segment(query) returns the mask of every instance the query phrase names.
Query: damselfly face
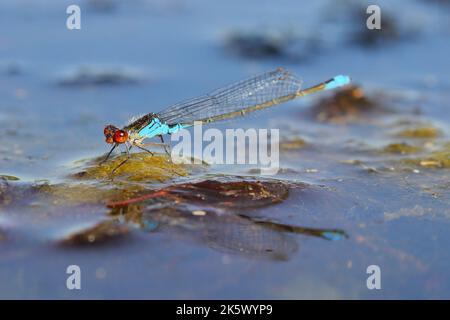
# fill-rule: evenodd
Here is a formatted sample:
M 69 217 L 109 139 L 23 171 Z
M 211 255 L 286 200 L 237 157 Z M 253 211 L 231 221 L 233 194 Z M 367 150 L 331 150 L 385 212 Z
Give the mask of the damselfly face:
M 124 130 L 122 130 L 118 128 L 113 125 L 106 125 L 104 129 L 105 141 L 110 144 L 121 144 L 125 143 L 128 139 L 128 132 Z

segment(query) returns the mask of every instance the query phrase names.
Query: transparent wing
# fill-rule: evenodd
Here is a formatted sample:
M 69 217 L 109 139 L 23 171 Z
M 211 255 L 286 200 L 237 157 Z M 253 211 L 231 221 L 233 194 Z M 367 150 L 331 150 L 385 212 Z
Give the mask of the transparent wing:
M 200 97 L 184 101 L 174 105 L 159 113 L 158 115 L 161 120 L 169 124 L 190 124 L 195 121 L 199 121 L 210 122 L 235 117 L 253 111 L 269 107 L 295 98 L 300 91 L 302 82 L 292 74 L 282 68 L 269 72 L 241 81 L 219 89 Z

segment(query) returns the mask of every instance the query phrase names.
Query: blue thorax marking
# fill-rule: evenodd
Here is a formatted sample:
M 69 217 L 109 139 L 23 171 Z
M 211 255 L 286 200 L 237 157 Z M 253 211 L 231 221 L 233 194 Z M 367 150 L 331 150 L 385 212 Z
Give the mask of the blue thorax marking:
M 174 133 L 184 128 L 188 127 L 188 125 L 177 124 L 175 125 L 169 125 L 165 123 L 161 122 L 160 118 L 155 117 L 150 123 L 139 131 L 139 136 L 143 137 L 144 138 L 151 138 L 159 135 L 170 134 Z

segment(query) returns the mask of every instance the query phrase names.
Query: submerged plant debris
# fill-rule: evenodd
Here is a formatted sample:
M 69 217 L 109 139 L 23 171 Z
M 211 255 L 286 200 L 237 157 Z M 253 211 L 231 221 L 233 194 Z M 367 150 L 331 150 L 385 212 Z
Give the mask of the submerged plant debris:
M 111 220 L 101 222 L 90 228 L 84 229 L 70 234 L 65 238 L 60 241 L 59 244 L 66 247 L 74 247 L 86 246 L 96 244 L 116 243 L 120 243 L 120 240 L 129 234 L 129 229 L 124 225 Z
M 357 86 L 350 86 L 350 87 L 340 90 L 329 97 L 321 99 L 311 108 L 311 112 L 316 120 L 323 122 L 343 123 L 354 122 L 370 115 L 386 112 L 388 109 L 378 101 L 375 98 L 367 97 L 361 87 Z

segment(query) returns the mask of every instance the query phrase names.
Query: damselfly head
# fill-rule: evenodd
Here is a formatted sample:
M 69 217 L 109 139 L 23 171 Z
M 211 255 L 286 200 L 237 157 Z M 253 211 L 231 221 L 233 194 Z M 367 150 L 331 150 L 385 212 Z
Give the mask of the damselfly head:
M 128 132 L 124 130 L 122 130 L 118 128 L 113 125 L 106 125 L 104 129 L 105 141 L 110 144 L 117 143 L 115 144 L 120 144 L 125 143 L 128 139 Z

